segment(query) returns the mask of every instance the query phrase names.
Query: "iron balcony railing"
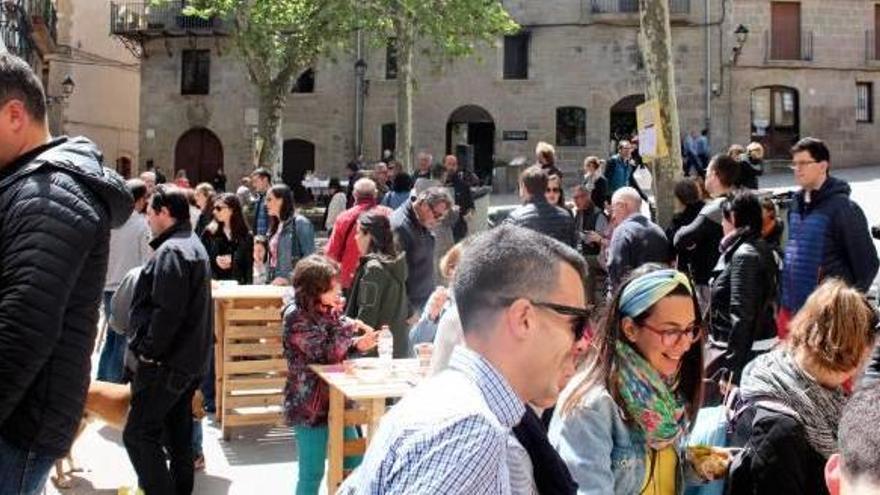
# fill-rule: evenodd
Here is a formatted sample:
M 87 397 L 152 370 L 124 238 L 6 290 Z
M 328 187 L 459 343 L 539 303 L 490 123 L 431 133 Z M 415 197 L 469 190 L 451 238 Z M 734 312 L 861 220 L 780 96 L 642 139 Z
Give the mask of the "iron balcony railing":
M 160 4 L 152 4 L 148 2 L 111 2 L 111 34 L 119 35 L 142 33 L 172 34 L 176 32 L 183 33 L 198 31 L 215 32 L 221 32 L 225 30 L 225 24 L 223 20 L 215 17 L 206 19 L 196 16 L 184 15 L 185 2 L 179 1 Z
M 639 13 L 639 0 L 591 0 L 591 14 L 614 14 Z M 670 14 L 675 15 L 686 14 L 690 13 L 690 0 L 669 0 Z
M 25 60 L 30 62 L 33 51 L 33 44 L 30 36 L 31 30 L 30 21 L 26 12 L 24 2 L 20 0 L 16 2 L 4 2 L 0 3 L 0 37 L 7 50 L 17 56 Z
M 765 62 L 772 61 L 813 61 L 813 31 L 802 31 L 798 44 L 796 38 L 793 44 L 791 39 L 774 39 L 771 31 L 767 30 L 764 34 L 764 54 Z

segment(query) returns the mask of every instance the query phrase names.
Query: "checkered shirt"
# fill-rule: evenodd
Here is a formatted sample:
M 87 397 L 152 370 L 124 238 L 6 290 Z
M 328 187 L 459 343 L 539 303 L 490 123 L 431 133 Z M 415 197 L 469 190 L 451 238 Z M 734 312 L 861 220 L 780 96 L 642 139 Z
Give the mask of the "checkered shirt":
M 507 443 L 511 428 L 521 420 L 525 411 L 524 405 L 501 374 L 487 361 L 475 352 L 460 346 L 454 350 L 448 369 L 428 380 L 412 391 L 384 417 L 360 468 L 343 484 L 338 493 L 350 495 L 439 494 L 449 495 L 462 494 L 511 494 L 510 477 L 507 462 Z

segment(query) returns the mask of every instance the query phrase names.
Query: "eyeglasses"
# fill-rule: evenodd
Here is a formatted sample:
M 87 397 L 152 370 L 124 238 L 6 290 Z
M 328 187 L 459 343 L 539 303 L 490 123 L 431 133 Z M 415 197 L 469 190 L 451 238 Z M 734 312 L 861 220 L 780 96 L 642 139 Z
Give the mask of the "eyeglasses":
M 585 332 L 589 326 L 589 319 L 592 313 L 593 305 L 588 305 L 584 308 L 580 308 L 553 303 L 536 301 L 526 298 L 507 298 L 500 301 L 503 306 L 509 306 L 519 299 L 525 299 L 535 306 L 545 308 L 564 316 L 573 317 L 571 324 L 571 330 L 574 335 L 575 342 L 581 340 Z
M 547 188 L 546 191 L 546 193 L 561 193 L 561 188 Z
M 794 161 L 790 164 L 790 168 L 792 169 L 796 169 L 810 164 L 818 163 L 820 163 L 814 160 L 809 160 L 811 161 Z
M 702 332 L 702 325 L 695 323 L 684 329 L 678 330 L 661 330 L 646 323 L 642 323 L 637 326 L 646 329 L 659 336 L 662 345 L 667 346 L 673 346 L 678 345 L 685 336 L 689 337 L 692 342 L 700 339 Z

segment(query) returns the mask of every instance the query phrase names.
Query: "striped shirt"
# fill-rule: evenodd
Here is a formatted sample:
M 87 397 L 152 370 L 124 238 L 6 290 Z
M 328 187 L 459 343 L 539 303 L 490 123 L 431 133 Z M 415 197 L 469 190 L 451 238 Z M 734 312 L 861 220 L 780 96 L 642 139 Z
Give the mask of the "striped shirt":
M 476 352 L 460 346 L 453 351 L 449 368 L 428 380 L 412 391 L 385 416 L 364 458 L 362 465 L 343 485 L 338 493 L 351 495 L 408 494 L 498 494 L 509 495 L 511 491 L 507 449 L 511 427 L 519 422 L 525 411 L 523 403 L 500 373 Z

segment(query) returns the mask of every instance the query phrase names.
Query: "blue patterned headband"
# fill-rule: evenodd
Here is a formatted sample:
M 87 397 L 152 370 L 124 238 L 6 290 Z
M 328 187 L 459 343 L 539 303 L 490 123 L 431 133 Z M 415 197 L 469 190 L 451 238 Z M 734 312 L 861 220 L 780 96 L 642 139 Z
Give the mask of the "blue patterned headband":
M 625 286 L 620 297 L 619 306 L 620 313 L 625 316 L 632 317 L 639 316 L 680 285 L 684 286 L 693 295 L 693 289 L 689 280 L 685 274 L 673 269 L 664 269 L 650 272 L 633 280 Z

